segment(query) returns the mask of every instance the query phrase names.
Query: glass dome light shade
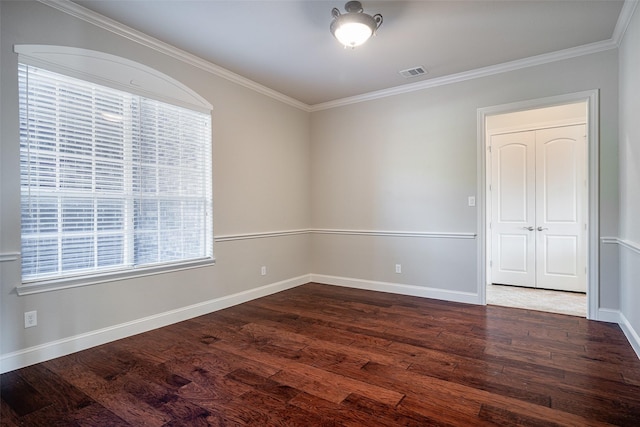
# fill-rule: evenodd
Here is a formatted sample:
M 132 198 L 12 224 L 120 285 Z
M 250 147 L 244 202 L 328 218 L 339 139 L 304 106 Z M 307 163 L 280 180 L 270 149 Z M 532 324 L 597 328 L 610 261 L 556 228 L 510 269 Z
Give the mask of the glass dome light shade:
M 334 35 L 338 41 L 346 47 L 355 47 L 361 45 L 369 39 L 373 33 L 372 29 L 368 26 L 359 22 L 348 22 L 338 26 L 335 30 Z
M 374 17 L 362 12 L 362 8 L 359 2 L 352 1 L 346 4 L 347 13 L 341 14 L 337 8 L 332 9 L 332 15 L 334 18 L 330 26 L 330 31 L 338 41 L 346 47 L 355 47 L 360 45 L 367 41 L 375 32 L 382 22 L 382 16 L 377 13 Z

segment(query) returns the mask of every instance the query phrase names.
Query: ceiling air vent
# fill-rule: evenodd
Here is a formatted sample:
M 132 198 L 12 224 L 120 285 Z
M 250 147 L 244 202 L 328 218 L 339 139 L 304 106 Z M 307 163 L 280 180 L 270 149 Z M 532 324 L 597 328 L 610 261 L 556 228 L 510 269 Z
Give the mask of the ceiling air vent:
M 420 66 L 416 67 L 400 71 L 399 72 L 403 77 L 407 78 L 411 78 L 421 76 L 426 74 L 427 73 L 424 67 Z

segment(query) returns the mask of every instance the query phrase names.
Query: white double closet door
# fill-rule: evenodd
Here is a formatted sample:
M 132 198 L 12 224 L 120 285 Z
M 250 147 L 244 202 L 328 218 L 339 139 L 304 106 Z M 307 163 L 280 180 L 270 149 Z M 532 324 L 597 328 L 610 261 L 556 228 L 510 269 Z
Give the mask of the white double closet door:
M 491 279 L 492 283 L 581 292 L 586 292 L 586 205 L 586 125 L 574 125 L 561 127 L 495 135 L 490 137 L 491 145 Z

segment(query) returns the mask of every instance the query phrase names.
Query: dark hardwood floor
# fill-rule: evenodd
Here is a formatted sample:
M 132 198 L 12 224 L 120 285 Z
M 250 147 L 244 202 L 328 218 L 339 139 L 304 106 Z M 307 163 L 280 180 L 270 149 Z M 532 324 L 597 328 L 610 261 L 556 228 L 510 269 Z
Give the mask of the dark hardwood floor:
M 133 425 L 163 426 L 236 425 L 285 426 L 475 426 L 483 425 L 569 426 L 613 425 L 640 426 L 640 362 L 617 325 L 590 321 L 582 318 L 491 306 L 483 307 L 316 284 L 306 285 L 184 322 L 4 374 L 1 378 L 1 422 L 2 426 Z

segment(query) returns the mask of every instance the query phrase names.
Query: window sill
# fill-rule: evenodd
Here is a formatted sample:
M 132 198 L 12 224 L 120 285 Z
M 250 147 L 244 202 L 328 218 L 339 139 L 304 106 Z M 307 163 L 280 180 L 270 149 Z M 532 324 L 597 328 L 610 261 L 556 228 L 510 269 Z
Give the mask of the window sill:
M 130 270 L 105 273 L 86 276 L 60 279 L 55 279 L 24 283 L 16 287 L 17 294 L 21 296 L 73 288 L 110 282 L 137 278 L 154 275 L 211 266 L 215 264 L 215 258 L 206 258 L 183 263 L 141 268 Z

